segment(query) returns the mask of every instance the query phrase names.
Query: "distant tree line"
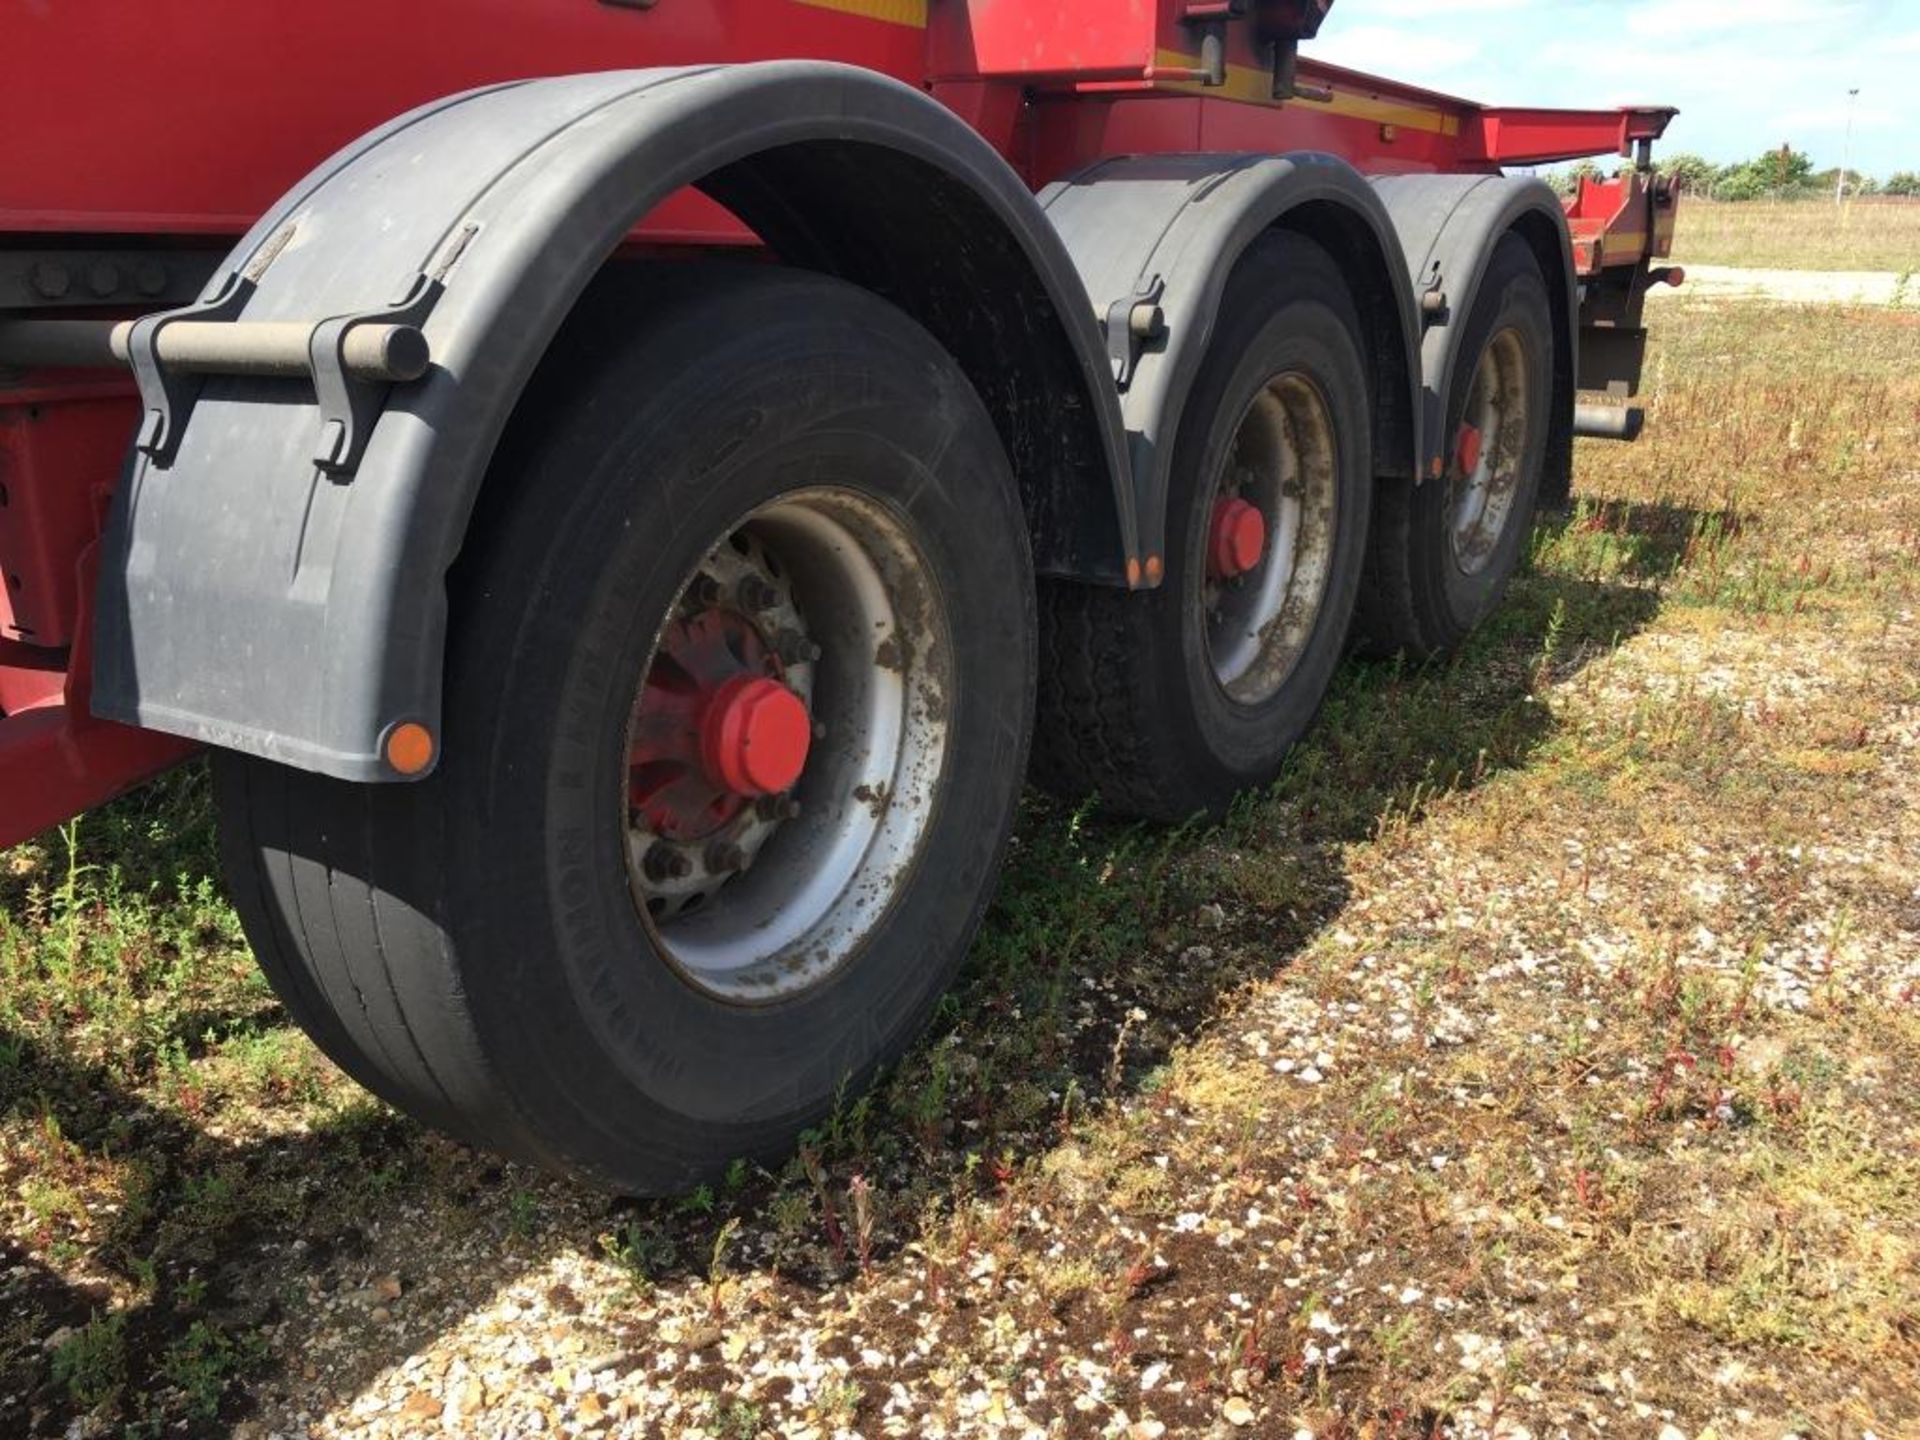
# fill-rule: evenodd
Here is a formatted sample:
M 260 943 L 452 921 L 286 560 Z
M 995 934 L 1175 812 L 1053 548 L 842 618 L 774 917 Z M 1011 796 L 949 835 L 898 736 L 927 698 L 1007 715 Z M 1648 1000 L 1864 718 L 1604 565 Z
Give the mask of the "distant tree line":
M 1834 195 L 1839 188 L 1839 167 L 1816 171 L 1810 155 L 1786 145 L 1732 165 L 1718 165 L 1696 154 L 1684 153 L 1659 158 L 1659 171 L 1679 177 L 1688 192 L 1717 200 L 1736 201 L 1807 198 Z M 1850 169 L 1845 183 L 1849 196 L 1889 196 L 1920 197 L 1920 171 L 1901 171 L 1882 181 Z M 1580 178 L 1603 178 L 1608 173 L 1593 161 L 1584 161 L 1559 174 L 1562 188 L 1570 194 Z

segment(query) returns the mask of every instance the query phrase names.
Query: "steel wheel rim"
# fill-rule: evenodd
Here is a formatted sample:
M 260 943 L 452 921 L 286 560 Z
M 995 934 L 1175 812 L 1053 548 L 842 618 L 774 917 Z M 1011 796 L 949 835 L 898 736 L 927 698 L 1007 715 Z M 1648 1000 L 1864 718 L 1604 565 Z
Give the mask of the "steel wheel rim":
M 1226 580 L 1200 569 L 1207 659 L 1218 685 L 1237 704 L 1256 704 L 1278 693 L 1301 660 L 1317 625 L 1331 573 L 1337 522 L 1337 441 L 1330 410 L 1320 388 L 1306 375 L 1287 373 L 1272 377 L 1251 400 L 1235 430 L 1208 509 L 1235 498 L 1253 506 L 1264 520 L 1266 544 L 1256 567 Z
M 1449 543 L 1456 564 L 1464 574 L 1477 574 L 1492 561 L 1510 521 L 1524 460 L 1528 430 L 1528 379 L 1526 351 L 1518 330 L 1506 329 L 1493 336 L 1475 368 L 1463 417 L 1462 438 L 1470 427 L 1475 432 L 1477 453 L 1471 466 L 1462 463 L 1459 444 L 1450 468 Z
M 945 612 L 924 556 L 890 508 L 843 486 L 790 492 L 750 513 L 716 542 L 687 576 L 648 656 L 628 726 L 624 848 L 634 904 L 660 955 L 694 988 L 730 1004 L 763 1004 L 792 998 L 836 974 L 872 932 L 924 846 L 947 751 L 946 707 L 953 688 Z M 812 734 L 802 772 L 788 791 L 751 798 L 708 833 L 666 825 L 652 806 L 659 764 L 648 740 L 667 694 L 659 679 L 692 615 L 743 611 L 739 586 L 749 575 L 771 588 L 773 600 L 749 615 L 772 654 L 770 663 L 749 645 L 728 644 L 802 700 Z M 663 844 L 689 861 L 687 874 L 669 874 L 657 862 Z M 712 864 L 715 842 L 739 847 L 725 868 Z

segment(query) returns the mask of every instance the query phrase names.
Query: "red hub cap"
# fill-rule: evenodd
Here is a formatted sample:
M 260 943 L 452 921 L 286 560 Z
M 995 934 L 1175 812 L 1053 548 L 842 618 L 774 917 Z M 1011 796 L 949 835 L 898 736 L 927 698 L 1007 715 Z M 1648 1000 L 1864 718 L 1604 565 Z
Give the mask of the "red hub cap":
M 792 690 L 775 679 L 741 674 L 723 684 L 706 704 L 700 724 L 701 757 L 708 778 L 734 794 L 755 797 L 783 792 L 797 782 L 807 757 L 812 725 L 804 704 Z
M 1259 508 L 1238 496 L 1220 499 L 1215 506 L 1209 527 L 1208 548 L 1208 572 L 1213 579 L 1228 579 L 1246 574 L 1258 566 L 1263 556 L 1266 542 L 1266 522 Z
M 715 834 L 756 799 L 790 789 L 803 771 L 811 738 L 811 720 L 803 700 L 784 683 L 784 666 L 757 626 L 737 612 L 714 608 L 669 624 L 642 687 L 633 720 L 629 772 L 629 803 L 637 818 L 661 838 L 690 842 Z
M 1471 475 L 1478 470 L 1482 454 L 1483 438 L 1481 430 L 1472 424 L 1463 424 L 1459 432 L 1456 451 L 1456 463 L 1460 474 Z

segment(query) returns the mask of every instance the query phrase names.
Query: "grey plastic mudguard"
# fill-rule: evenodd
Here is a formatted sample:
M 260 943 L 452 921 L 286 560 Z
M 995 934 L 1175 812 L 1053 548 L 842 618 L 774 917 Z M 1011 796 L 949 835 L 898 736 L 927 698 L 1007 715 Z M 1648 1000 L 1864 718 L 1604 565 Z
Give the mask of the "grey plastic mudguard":
M 1405 260 L 1386 209 L 1362 176 L 1337 156 L 1303 152 L 1279 156 L 1259 154 L 1187 154 L 1121 157 L 1102 162 L 1043 190 L 1039 199 L 1064 240 L 1099 313 L 1127 297 L 1155 295 L 1164 315 L 1164 334 L 1142 347 L 1121 399 L 1130 443 L 1140 548 L 1148 557 L 1162 554 L 1171 456 L 1184 405 L 1212 334 L 1223 290 L 1235 260 L 1258 233 L 1284 221 L 1320 238 L 1355 283 L 1355 298 L 1371 325 L 1376 376 L 1376 470 L 1395 474 L 1413 466 L 1417 452 L 1411 427 L 1418 395 L 1417 318 Z
M 426 105 L 351 143 L 298 184 L 239 242 L 204 294 L 210 301 L 240 273 L 257 282 L 236 319 L 308 321 L 389 309 L 434 279 L 444 287 L 423 322 L 433 364 L 422 381 L 390 390 L 351 475 L 330 474 L 314 463 L 321 418 L 311 383 L 230 376 L 206 378 L 166 460 L 136 451 L 114 501 L 98 594 L 94 713 L 352 780 L 398 779 L 382 761 L 383 736 L 397 723 L 421 722 L 438 736 L 448 570 L 491 455 L 519 394 L 581 290 L 642 216 L 671 192 L 695 183 L 729 204 L 783 258 L 845 275 L 900 302 L 953 348 L 996 415 L 1034 520 L 1038 561 L 1053 571 L 1119 583 L 1135 547 L 1123 432 L 1100 333 L 1072 263 L 1030 193 L 1004 161 L 958 118 L 914 88 L 853 66 L 785 61 L 754 65 L 600 73 L 488 87 Z
M 1572 276 L 1571 244 L 1563 206 L 1549 185 L 1532 177 L 1425 175 L 1375 178 L 1372 182 L 1399 233 L 1413 288 L 1419 294 L 1436 291 L 1445 304 L 1429 321 L 1421 347 L 1423 449 L 1418 473 L 1426 477 L 1444 462 L 1450 437 L 1446 433 L 1446 407 L 1462 336 L 1497 241 L 1518 226 L 1540 260 L 1550 296 L 1554 299 L 1555 370 L 1553 427 L 1550 431 L 1545 488 L 1562 494 L 1571 460 L 1571 426 L 1574 402 L 1573 351 L 1578 299 Z

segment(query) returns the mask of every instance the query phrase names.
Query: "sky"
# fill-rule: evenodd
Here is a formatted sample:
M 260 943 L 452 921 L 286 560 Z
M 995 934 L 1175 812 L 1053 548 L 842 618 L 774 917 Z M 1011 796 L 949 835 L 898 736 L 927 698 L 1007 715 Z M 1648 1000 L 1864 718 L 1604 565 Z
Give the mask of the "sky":
M 1883 179 L 1894 171 L 1920 171 L 1920 0 L 1489 0 L 1341 0 L 1303 54 L 1489 103 L 1583 107 L 1648 101 L 1678 106 L 1682 112 L 1656 153 L 1695 152 L 1722 164 L 1742 160 L 1785 142 L 1810 153 L 1818 170 L 1842 164 L 1851 88 L 1860 90 L 1853 108 L 1852 169 Z

